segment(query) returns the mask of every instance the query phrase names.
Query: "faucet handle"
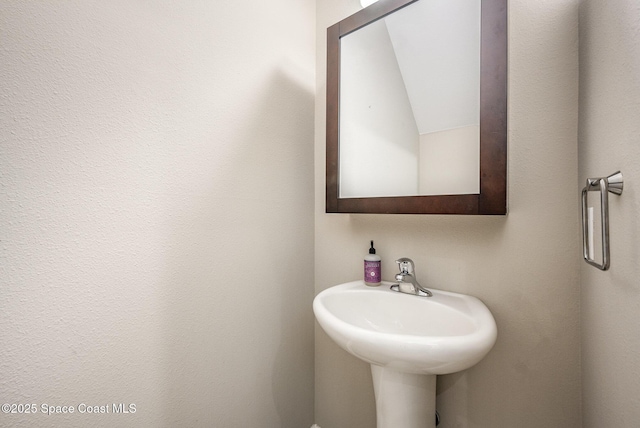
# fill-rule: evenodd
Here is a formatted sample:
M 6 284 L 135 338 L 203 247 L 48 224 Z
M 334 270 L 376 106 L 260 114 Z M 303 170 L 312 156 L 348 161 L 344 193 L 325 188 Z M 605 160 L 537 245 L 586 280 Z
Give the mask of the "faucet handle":
M 414 263 L 411 259 L 407 258 L 401 258 L 395 261 L 398 265 L 400 272 L 401 273 L 412 274 L 414 271 Z

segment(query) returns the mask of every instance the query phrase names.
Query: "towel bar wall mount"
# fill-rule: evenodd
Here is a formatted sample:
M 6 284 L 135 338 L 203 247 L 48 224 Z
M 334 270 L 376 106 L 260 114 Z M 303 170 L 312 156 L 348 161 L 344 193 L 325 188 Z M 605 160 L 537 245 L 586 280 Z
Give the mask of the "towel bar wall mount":
M 608 192 L 621 196 L 623 189 L 623 177 L 621 171 L 617 172 L 607 177 L 595 178 L 588 178 L 585 188 L 582 191 L 582 224 L 583 246 L 583 258 L 589 264 L 601 270 L 605 271 L 609 269 L 610 263 L 609 224 L 609 215 Z M 590 191 L 600 191 L 601 220 L 602 252 L 602 261 L 600 264 L 590 257 L 591 248 L 588 223 L 587 194 Z

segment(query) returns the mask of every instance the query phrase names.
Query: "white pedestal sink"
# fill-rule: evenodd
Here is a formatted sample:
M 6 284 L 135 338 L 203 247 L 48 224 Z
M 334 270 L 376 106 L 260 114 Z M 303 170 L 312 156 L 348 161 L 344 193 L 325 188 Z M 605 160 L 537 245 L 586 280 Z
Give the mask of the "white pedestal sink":
M 318 294 L 314 300 L 313 307 L 316 318 L 323 329 L 338 345 L 353 355 L 371 364 L 376 402 L 377 428 L 416 428 L 435 427 L 435 395 L 436 375 L 452 373 L 466 369 L 478 363 L 492 348 L 497 337 L 497 330 L 494 318 L 486 306 L 479 300 L 472 296 L 432 289 L 433 297 L 422 297 L 391 291 L 390 286 L 394 283 L 384 282 L 380 287 L 368 287 L 361 280 L 330 287 Z

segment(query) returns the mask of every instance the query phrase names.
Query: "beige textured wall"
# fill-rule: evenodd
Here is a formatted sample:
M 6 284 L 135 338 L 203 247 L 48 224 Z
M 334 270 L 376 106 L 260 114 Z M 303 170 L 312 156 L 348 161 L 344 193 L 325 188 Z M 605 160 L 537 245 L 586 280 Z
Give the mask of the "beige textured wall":
M 313 184 L 314 34 L 315 2 L 311 0 L 240 1 L 226 2 L 89 1 L 41 2 L 11 0 L 0 2 L 0 403 L 30 403 L 62 406 L 136 404 L 136 414 L 122 415 L 31 415 L 0 414 L 0 426 L 25 427 L 161 427 L 309 427 L 313 422 Z
M 610 198 L 611 269 L 605 273 L 585 264 L 581 263 L 583 417 L 585 428 L 609 427 L 636 427 L 640 422 L 640 337 L 637 330 L 640 311 L 640 220 L 640 197 L 638 190 L 640 175 L 640 6 L 635 0 L 582 0 L 580 7 L 580 53 L 579 188 L 583 187 L 587 177 L 605 176 L 618 170 L 623 172 L 625 183 L 623 195 Z
M 509 214 L 505 217 L 424 216 L 391 215 L 340 215 L 324 213 L 324 188 L 325 30 L 328 26 L 360 9 L 358 0 L 318 0 L 317 15 L 316 178 L 315 286 L 317 292 L 333 285 L 359 278 L 368 241 L 373 238 L 383 261 L 383 278 L 392 279 L 396 258 L 406 256 L 414 259 L 422 285 L 475 295 L 484 301 L 494 314 L 499 329 L 497 345 L 481 363 L 466 372 L 438 378 L 438 408 L 442 417 L 442 428 L 460 427 L 533 428 L 543 427 L 581 427 L 579 329 L 579 247 L 577 175 L 578 29 L 578 0 L 545 2 L 509 1 Z M 335 346 L 316 324 L 316 422 L 324 428 L 372 428 L 375 424 L 373 390 L 368 366 Z

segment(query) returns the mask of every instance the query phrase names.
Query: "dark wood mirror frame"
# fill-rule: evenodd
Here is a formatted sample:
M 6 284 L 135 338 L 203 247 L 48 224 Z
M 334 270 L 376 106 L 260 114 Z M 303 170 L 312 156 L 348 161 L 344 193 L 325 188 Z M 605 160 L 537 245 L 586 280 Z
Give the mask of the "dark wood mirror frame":
M 507 0 L 481 0 L 481 66 L 480 89 L 480 194 L 357 198 L 339 198 L 339 94 L 340 72 L 340 38 L 362 27 L 414 2 L 427 0 L 381 0 L 328 28 L 327 33 L 328 48 L 327 55 L 326 179 L 326 213 L 448 214 L 474 214 L 495 215 L 506 214 L 507 208 Z

